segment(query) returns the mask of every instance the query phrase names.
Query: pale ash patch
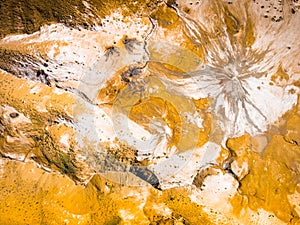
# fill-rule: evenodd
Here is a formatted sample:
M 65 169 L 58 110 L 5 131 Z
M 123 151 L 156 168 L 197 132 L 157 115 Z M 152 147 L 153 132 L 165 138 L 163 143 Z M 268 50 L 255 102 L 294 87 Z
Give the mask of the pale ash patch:
M 293 205 L 295 208 L 295 210 L 299 216 L 300 214 L 300 203 L 299 205 L 300 199 L 300 192 L 296 191 L 293 194 L 289 195 L 288 196 L 288 200 L 292 206 Z
M 297 94 L 292 92 L 293 86 L 282 87 L 270 85 L 270 79 L 265 77 L 263 74 L 244 71 L 244 68 L 238 68 L 234 65 L 230 65 L 223 67 L 211 66 L 207 65 L 206 67 L 200 70 L 190 73 L 175 81 L 178 86 L 182 85 L 184 89 L 180 90 L 183 94 L 196 99 L 209 97 L 214 101 L 210 109 L 221 123 L 221 127 L 227 137 L 236 137 L 248 133 L 254 136 L 267 130 L 269 124 L 276 122 L 278 118 L 291 108 L 297 101 Z
M 193 113 L 195 114 L 187 113 L 188 112 L 184 113 L 184 116 L 187 118 L 188 122 L 196 124 L 198 127 L 199 128 L 203 128 L 203 120 L 197 112 Z
M 70 146 L 69 139 L 69 135 L 67 134 L 63 134 L 60 139 L 60 143 L 64 145 L 65 145 L 65 146 L 68 150 Z
M 244 43 L 240 43 L 238 37 L 245 37 L 245 31 L 241 30 L 238 36 L 230 34 L 226 28 L 223 14 L 218 15 L 219 19 L 216 19 L 216 24 L 220 22 L 219 30 L 220 34 L 217 36 L 213 29 L 211 32 L 208 25 L 201 22 L 203 14 L 193 15 L 197 17 L 190 18 L 174 6 L 172 6 L 184 24 L 184 30 L 189 38 L 192 42 L 201 46 L 204 56 L 203 64 L 199 64 L 198 69 L 192 72 L 183 73 L 173 72 L 172 78 L 163 75 L 162 79 L 169 88 L 186 96 L 194 99 L 209 98 L 213 101 L 209 110 L 212 112 L 223 133 L 223 142 L 229 137 L 237 137 L 242 135 L 248 133 L 252 136 L 263 133 L 273 124 L 286 112 L 292 108 L 297 102 L 297 96 L 299 89 L 291 84 L 279 84 L 273 83 L 271 78 L 276 72 L 280 65 L 278 59 L 283 55 L 269 49 L 263 50 L 253 50 Z M 246 24 L 248 23 L 247 18 L 243 18 Z M 291 79 L 293 74 L 288 74 Z M 218 5 L 223 11 L 222 6 Z
M 151 168 L 159 179 L 161 188 L 166 189 L 172 188 L 180 186 L 186 186 L 191 185 L 199 169 L 207 167 L 207 166 L 217 164 L 218 156 L 219 158 L 221 150 L 220 146 L 212 142 L 208 142 L 201 147 L 181 153 L 171 154 L 166 158 L 157 159 L 157 163 L 150 166 Z

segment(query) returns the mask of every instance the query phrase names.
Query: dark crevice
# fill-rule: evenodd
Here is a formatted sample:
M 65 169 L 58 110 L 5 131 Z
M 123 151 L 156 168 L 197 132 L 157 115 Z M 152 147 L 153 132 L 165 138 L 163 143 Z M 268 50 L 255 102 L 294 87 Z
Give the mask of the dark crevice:
M 55 87 L 62 90 L 72 93 L 88 102 L 89 103 L 93 105 L 96 105 L 85 93 L 75 88 L 69 86 L 65 86 L 58 83 L 55 83 Z
M 299 142 L 293 139 L 289 139 L 288 137 L 284 136 L 283 138 L 285 142 L 290 143 L 288 144 L 296 145 L 300 147 L 300 143 L 297 143 Z

